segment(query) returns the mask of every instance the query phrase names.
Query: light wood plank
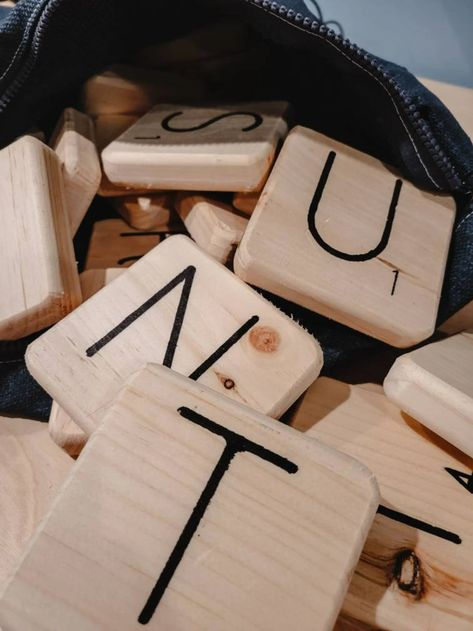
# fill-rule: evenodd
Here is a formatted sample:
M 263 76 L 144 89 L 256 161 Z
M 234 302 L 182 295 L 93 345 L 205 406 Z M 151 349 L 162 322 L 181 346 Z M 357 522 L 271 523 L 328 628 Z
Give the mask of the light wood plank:
M 287 112 L 287 102 L 262 102 L 227 105 L 159 105 L 147 113 L 102 152 L 102 161 L 106 175 L 112 182 L 165 190 L 234 191 L 258 191 L 265 181 L 279 142 L 287 132 L 287 124 L 284 118 Z
M 50 440 L 46 424 L 25 419 L 0 417 L 0 582 L 2 586 L 12 574 L 25 550 L 30 538 L 36 529 L 40 521 L 48 511 L 62 483 L 71 469 L 72 460 Z
M 473 627 L 473 504 L 472 499 L 473 459 L 469 458 L 403 413 L 385 397 L 380 386 L 352 386 L 321 377 L 309 389 L 292 422 L 293 426 L 361 461 L 373 471 L 380 486 L 381 504 L 386 510 L 376 516 L 342 609 L 343 615 L 366 624 L 368 629 L 382 629 L 388 631 L 467 631 Z M 408 517 L 419 521 L 409 524 Z
M 88 116 L 72 108 L 66 108 L 60 118 L 49 144 L 61 160 L 67 211 L 70 221 L 72 235 L 75 234 L 91 203 L 98 189 L 101 179 L 101 167 L 95 143 L 93 122 Z
M 106 269 L 110 267 L 129 267 L 171 234 L 183 232 L 183 228 L 175 222 L 165 226 L 160 226 L 152 230 L 141 231 L 131 228 L 123 219 L 110 219 L 98 221 L 94 224 L 87 255 L 85 269 Z
M 309 129 L 297 127 L 288 136 L 235 256 L 235 271 L 242 279 L 397 347 L 408 346 L 427 338 L 434 330 L 455 212 L 453 198 L 420 191 L 409 182 L 400 179 L 377 160 Z
M 50 437 L 54 442 L 71 456 L 75 458 L 79 456 L 87 441 L 87 434 L 81 430 L 68 414 L 64 411 L 56 401 L 53 400 L 48 424 Z M 84 302 L 107 284 L 119 276 L 124 270 L 120 268 L 111 268 L 103 270 L 95 269 L 84 271 L 80 276 L 81 287 Z
M 200 100 L 204 95 L 204 87 L 200 80 L 174 73 L 123 65 L 114 65 L 107 70 L 92 77 L 84 84 L 82 101 L 84 112 L 95 116 L 107 114 L 127 114 L 140 115 L 146 112 L 158 102 L 162 102 L 186 100 Z
M 95 133 L 97 150 L 100 156 L 103 149 L 131 126 L 140 117 L 136 115 L 115 115 L 100 115 L 95 117 Z M 99 196 L 112 197 L 134 194 L 149 193 L 148 189 L 142 189 L 117 185 L 110 182 L 105 173 L 102 172 L 102 177 L 98 192 Z
M 45 145 L 31 136 L 25 136 L 0 151 L 0 203 L 3 226 L 1 237 L 2 264 L 0 274 L 0 283 L 2 298 L 0 305 L 0 339 L 18 339 L 55 323 L 78 305 L 81 300 L 79 283 L 68 219 L 64 211 L 65 201 L 60 162 L 55 153 Z
M 203 250 L 222 264 L 226 264 L 232 257 L 237 246 L 240 242 L 248 223 L 247 219 L 236 214 L 230 205 L 213 198 L 194 194 L 179 194 L 176 200 L 176 209 L 190 235 Z
M 399 357 L 389 372 L 384 382 L 384 390 L 389 398 L 417 420 L 468 455 L 473 457 L 473 381 L 471 372 L 473 365 L 473 331 L 462 333 L 423 347 Z
M 120 395 L 102 424 L 87 445 L 59 499 L 0 601 L 0 624 L 10 631 L 47 629 L 90 630 L 176 629 L 211 630 L 331 630 L 376 510 L 379 495 L 373 475 L 359 462 L 316 442 L 159 365 L 145 368 Z
M 116 209 L 123 218 L 129 225 L 138 230 L 148 230 L 157 227 L 165 227 L 170 224 L 173 219 L 173 199 L 171 194 L 162 193 L 151 195 L 130 195 L 123 197 L 113 199 L 113 204 Z
M 233 197 L 233 206 L 238 210 L 248 215 L 251 215 L 255 209 L 259 199 L 261 193 L 235 193 Z
M 282 414 L 318 376 L 322 363 L 322 352 L 316 340 L 267 301 L 203 252 L 187 237 L 173 236 L 163 242 L 55 327 L 33 342 L 27 349 L 27 364 L 30 372 L 85 432 L 91 433 L 126 379 L 148 362 L 161 362 L 240 402 L 275 417 Z

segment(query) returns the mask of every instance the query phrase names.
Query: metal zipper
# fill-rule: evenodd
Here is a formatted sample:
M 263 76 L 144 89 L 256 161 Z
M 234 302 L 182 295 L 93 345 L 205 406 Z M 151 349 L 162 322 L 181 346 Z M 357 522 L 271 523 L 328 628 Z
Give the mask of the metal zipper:
M 379 80 L 385 87 L 393 99 L 400 107 L 411 127 L 415 132 L 420 144 L 424 147 L 441 174 L 453 191 L 460 191 L 468 195 L 472 195 L 472 190 L 468 188 L 466 180 L 461 177 L 457 169 L 442 148 L 427 124 L 423 119 L 420 111 L 389 71 L 385 69 L 379 61 L 366 51 L 318 21 L 288 8 L 284 5 L 271 0 L 244 0 L 249 4 L 294 24 L 300 29 L 312 34 L 316 34 L 321 38 L 338 47 L 340 51 Z

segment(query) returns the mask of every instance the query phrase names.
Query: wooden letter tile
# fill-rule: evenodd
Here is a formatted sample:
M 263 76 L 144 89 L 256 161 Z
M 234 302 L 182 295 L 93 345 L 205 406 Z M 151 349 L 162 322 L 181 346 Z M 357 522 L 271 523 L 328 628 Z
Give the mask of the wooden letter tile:
M 146 112 L 159 101 L 190 100 L 198 100 L 204 95 L 204 87 L 199 80 L 177 74 L 122 65 L 116 65 L 103 72 L 90 78 L 84 85 L 83 96 L 83 105 L 85 112 L 94 116 L 106 114 L 128 114 L 139 115 Z
M 233 206 L 238 210 L 248 215 L 251 215 L 255 209 L 259 199 L 261 193 L 235 193 L 233 197 Z
M 209 197 L 189 194 L 180 194 L 176 202 L 176 209 L 190 235 L 203 250 L 218 261 L 224 264 L 230 259 L 241 239 L 248 223 L 247 219 L 236 214 L 229 205 Z
M 385 379 L 384 388 L 387 396 L 406 412 L 443 438 L 473 458 L 473 331 L 459 334 L 441 341 L 427 345 L 398 358 Z
M 0 600 L 0 624 L 5 630 L 132 631 L 145 627 L 151 630 L 191 629 L 260 631 L 264 630 L 331 631 L 378 505 L 378 491 L 373 475 L 359 462 L 185 378 L 159 365 L 145 368 L 121 394 L 85 448 L 59 498 Z
M 81 296 L 68 219 L 64 211 L 65 201 L 60 162 L 55 153 L 45 145 L 31 136 L 25 136 L 0 151 L 0 205 L 3 221 L 1 236 L 2 263 L 0 271 L 0 284 L 2 295 L 0 303 L 0 339 L 17 339 L 46 327 L 56 322 L 80 303 Z
M 56 401 L 53 401 L 49 418 L 49 432 L 52 440 L 72 457 L 78 457 L 87 440 L 87 434 L 81 430 L 71 418 L 59 405 Z M 81 288 L 84 302 L 107 284 L 119 276 L 124 270 L 120 268 L 112 268 L 104 270 L 96 269 L 87 270 L 80 275 Z
M 25 419 L 0 417 L 0 582 L 2 586 L 15 568 L 24 552 L 29 541 L 40 521 L 46 514 L 62 483 L 71 469 L 73 461 L 50 440 L 46 424 Z
M 156 227 L 168 226 L 171 223 L 173 206 L 172 195 L 164 193 L 151 195 L 130 195 L 118 198 L 114 198 L 113 204 L 116 209 L 123 218 L 129 225 L 138 230 L 147 230 Z
M 77 111 L 72 108 L 66 108 L 58 123 L 50 143 L 62 162 L 66 206 L 70 221 L 72 235 L 75 234 L 97 191 L 101 180 L 101 167 L 94 139 L 94 130 L 92 121 L 88 116 Z
M 287 102 L 262 102 L 212 106 L 158 105 L 140 119 L 102 152 L 102 159 L 105 172 L 110 181 L 129 185 L 168 190 L 231 191 L 253 191 L 261 188 L 273 160 L 279 142 L 287 133 L 287 124 L 284 118 L 287 111 Z
M 397 177 L 377 160 L 306 128 L 298 127 L 289 134 L 235 256 L 235 272 L 245 280 L 394 346 L 405 347 L 429 337 L 434 328 L 455 212 L 453 199 L 421 191 L 408 182 Z
M 131 228 L 123 219 L 109 219 L 96 222 L 94 225 L 87 255 L 85 269 L 106 269 L 110 267 L 129 267 L 171 234 L 184 231 L 175 222 L 166 226 L 159 226 L 152 230 L 141 231 Z
M 291 424 L 311 436 L 359 460 L 372 470 L 380 486 L 381 502 L 341 612 L 347 618 L 364 624 L 363 629 L 382 629 L 388 631 L 467 631 L 473 628 L 473 491 L 473 459 L 468 457 L 403 413 L 385 397 L 379 385 L 350 386 L 327 378 L 319 378 L 308 391 Z
M 126 379 L 148 362 L 159 362 L 265 414 L 276 417 L 282 414 L 318 376 L 322 363 L 322 352 L 316 340 L 235 276 L 204 253 L 186 236 L 173 236 L 163 242 L 56 326 L 31 343 L 27 352 L 28 368 L 36 379 L 88 434 L 92 431 Z

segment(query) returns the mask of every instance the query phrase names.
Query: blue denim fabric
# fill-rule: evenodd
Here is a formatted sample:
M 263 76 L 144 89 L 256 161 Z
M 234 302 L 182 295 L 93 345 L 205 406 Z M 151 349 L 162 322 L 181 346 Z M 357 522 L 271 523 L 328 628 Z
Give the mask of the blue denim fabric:
M 225 15 L 247 22 L 269 49 L 264 74 L 259 69 L 254 98 L 283 98 L 292 102 L 298 121 L 363 150 L 398 168 L 407 177 L 421 186 L 454 194 L 457 202 L 458 213 L 439 314 L 439 323 L 473 299 L 473 148 L 471 142 L 445 107 L 405 69 L 364 53 L 338 36 L 312 23 L 321 21 L 309 0 L 286 0 L 283 6 L 267 0 L 208 0 L 198 3 L 187 0 L 136 0 L 132 3 L 119 0 L 21 0 L 0 24 L 0 143 L 4 145 L 35 123 L 53 121 L 60 108 L 72 102 L 72 96 L 86 77 L 113 62 L 119 61 L 136 48 L 180 35 L 195 27 Z M 326 374 L 343 374 L 344 368 L 361 357 L 393 357 L 400 352 L 370 338 L 278 298 L 268 295 L 280 308 L 291 314 L 319 339 L 324 350 Z M 22 359 L 24 345 L 0 343 L 0 411 L 46 419 L 50 400 L 28 374 Z M 80 231 L 75 243 L 78 251 L 86 249 L 86 232 Z M 242 84 L 235 83 L 234 98 L 238 98 Z

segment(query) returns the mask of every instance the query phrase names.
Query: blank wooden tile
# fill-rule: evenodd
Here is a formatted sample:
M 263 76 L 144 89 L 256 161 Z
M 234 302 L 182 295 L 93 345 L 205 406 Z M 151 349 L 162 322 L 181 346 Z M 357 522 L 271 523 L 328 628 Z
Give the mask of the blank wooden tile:
M 109 219 L 95 222 L 88 250 L 85 269 L 105 269 L 109 267 L 128 267 L 133 264 L 168 236 L 177 232 L 183 232 L 183 228 L 175 223 L 165 226 L 160 226 L 151 230 L 141 231 L 131 228 L 123 219 Z
M 32 343 L 27 350 L 28 368 L 33 375 L 84 431 L 90 433 L 103 415 L 104 408 L 111 403 L 126 379 L 148 362 L 159 362 L 263 413 L 273 416 L 281 415 L 318 376 L 322 363 L 322 352 L 316 340 L 290 319 L 202 251 L 186 236 L 173 236 L 163 242 L 64 320 Z
M 136 115 L 117 115 L 111 114 L 109 115 L 100 115 L 95 118 L 95 132 L 97 151 L 101 154 L 102 150 L 132 125 L 140 117 Z M 98 190 L 98 194 L 105 197 L 111 197 L 122 196 L 131 194 L 150 193 L 147 189 L 142 189 L 117 185 L 110 182 L 106 175 L 102 171 L 102 179 Z
M 255 209 L 261 193 L 235 193 L 233 197 L 233 206 L 238 210 L 246 214 L 251 215 Z
M 380 486 L 381 504 L 370 532 L 342 609 L 343 615 L 363 623 L 370 629 L 384 629 L 392 631 L 467 631 L 473 626 L 473 568 L 471 561 L 473 550 L 473 461 L 402 412 L 385 397 L 380 386 L 352 386 L 321 377 L 309 390 L 292 424 L 309 435 L 358 459 L 372 470 Z
M 331 630 L 379 502 L 374 476 L 355 460 L 232 401 L 161 366 L 151 366 L 143 370 L 122 393 L 86 447 L 60 497 L 0 601 L 0 623 L 10 630 L 49 629 L 91 630 L 176 629 L 249 630 Z
M 164 102 L 178 100 L 200 100 L 204 94 L 204 87 L 199 80 L 174 73 L 123 65 L 114 65 L 107 70 L 88 79 L 84 85 L 83 94 L 83 103 L 84 111 L 95 116 L 106 114 L 129 114 L 138 115 L 143 114 L 158 102 Z
M 70 221 L 72 235 L 75 234 L 91 203 L 93 198 L 97 192 L 102 176 L 100 163 L 95 143 L 93 122 L 90 117 L 72 108 L 66 108 L 59 120 L 50 142 L 51 146 L 61 160 L 67 211 Z
M 81 296 L 68 219 L 64 211 L 65 201 L 60 163 L 58 158 L 52 150 L 33 137 L 25 136 L 0 151 L 0 205 L 2 216 L 0 285 L 2 297 L 0 304 L 0 339 L 17 339 L 53 324 L 80 303 Z
M 168 193 L 162 193 L 151 195 L 130 195 L 118 198 L 114 198 L 113 205 L 127 223 L 138 230 L 147 230 L 156 227 L 169 225 L 173 218 L 173 202 L 172 195 Z
M 248 224 L 248 220 L 236 214 L 229 205 L 216 199 L 199 195 L 189 194 L 182 194 L 177 197 L 176 204 L 176 209 L 190 235 L 199 246 L 211 256 L 221 263 L 227 263 L 239 243 Z
M 87 436 L 61 407 L 56 401 L 53 400 L 48 424 L 50 437 L 54 442 L 72 457 L 77 457 L 81 452 L 87 440 Z M 110 268 L 105 270 L 95 269 L 84 271 L 80 276 L 83 299 L 85 301 L 101 289 L 120 275 L 124 270 L 120 268 Z
M 428 337 L 434 329 L 455 211 L 452 198 L 421 191 L 369 156 L 306 128 L 297 127 L 288 136 L 235 256 L 235 272 L 245 280 L 369 335 L 399 347 L 409 346 Z
M 105 172 L 111 182 L 167 190 L 233 191 L 255 191 L 261 188 L 272 162 L 279 142 L 287 133 L 287 124 L 284 119 L 287 112 L 287 104 L 283 102 L 262 102 L 227 105 L 159 105 L 147 113 L 102 152 L 102 159 Z
M 473 301 L 471 301 L 442 324 L 439 328 L 440 331 L 448 335 L 452 335 L 473 328 Z
M 24 419 L 0 417 L 0 474 L 1 478 L 0 493 L 0 583 L 3 587 L 5 580 L 11 576 L 39 522 L 47 513 L 60 487 L 74 462 L 49 439 L 47 424 Z
M 473 380 L 471 372 L 473 367 L 473 331 L 464 332 L 436 343 L 430 344 L 399 357 L 395 362 L 384 382 L 384 389 L 389 398 L 417 420 L 446 440 L 469 455 L 473 457 Z

